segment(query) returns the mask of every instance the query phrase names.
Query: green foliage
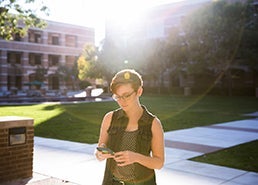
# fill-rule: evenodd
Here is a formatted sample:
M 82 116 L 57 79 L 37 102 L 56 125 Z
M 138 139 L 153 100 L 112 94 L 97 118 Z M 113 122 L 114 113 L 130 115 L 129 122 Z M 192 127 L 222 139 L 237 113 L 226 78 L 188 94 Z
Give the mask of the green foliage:
M 121 53 L 119 50 L 119 49 L 114 43 L 112 40 L 105 39 L 102 46 L 100 47 L 100 51 L 98 52 L 99 70 L 100 70 L 103 77 L 109 81 L 111 81 L 112 78 L 114 74 L 118 71 L 121 66 L 122 62 L 122 58 L 120 57 Z
M 79 83 L 79 87 L 80 89 L 84 89 L 92 84 L 88 81 L 86 80 L 83 81 L 80 81 Z
M 81 80 L 82 81 L 86 79 L 87 75 L 87 73 L 88 73 L 90 69 L 89 64 L 90 63 L 86 61 L 85 57 L 81 56 L 80 56 L 77 61 L 78 71 L 78 76 L 79 80 Z
M 0 38 L 2 38 L 6 40 L 14 40 L 16 36 L 20 37 L 24 37 L 27 33 L 28 29 L 31 27 L 41 28 L 45 28 L 47 24 L 46 23 L 46 22 L 40 19 L 36 14 L 40 12 L 44 13 L 48 16 L 48 8 L 43 4 L 43 0 L 40 4 L 39 0 L 25 0 L 27 1 L 21 0 L 13 0 L 7 1 L 9 0 L 2 0 L 4 1 L 0 1 Z M 31 5 L 33 4 L 36 9 L 32 9 L 29 5 Z
M 238 3 L 229 4 L 224 1 L 217 1 L 212 3 L 211 3 L 195 12 L 187 16 L 182 23 L 182 29 L 185 33 L 183 37 L 187 43 L 188 57 L 187 65 L 190 73 L 195 73 L 201 70 L 199 69 L 208 70 L 206 69 L 211 68 L 215 71 L 219 72 L 223 71 L 229 67 L 236 55 L 236 53 L 239 47 L 243 32 L 243 29 L 245 25 L 245 19 L 246 15 L 245 12 L 246 8 L 245 5 Z
M 81 81 L 85 80 L 88 78 L 97 78 L 100 76 L 97 59 L 97 51 L 96 47 L 92 44 L 86 44 L 83 49 L 82 53 L 79 57 L 77 61 L 78 77 Z
M 258 22 L 257 11 L 256 7 L 251 4 L 253 3 L 249 3 L 246 8 L 246 23 L 241 42 L 237 58 L 241 58 L 241 64 L 250 67 L 250 69 L 257 72 L 258 70 L 258 65 L 257 61 L 258 55 Z
M 146 56 L 145 60 L 141 61 L 144 63 L 143 69 L 144 79 L 149 80 L 147 81 L 152 81 L 157 84 L 157 92 L 160 93 L 162 88 L 164 87 L 164 80 L 163 78 L 164 74 L 169 67 L 170 58 L 170 53 L 167 49 L 167 45 L 166 41 L 163 41 L 158 39 L 154 39 L 150 41 L 149 40 L 148 45 L 145 49 Z
M 46 79 L 45 75 L 47 74 L 48 70 L 49 69 L 42 66 L 38 65 L 36 69 L 35 70 L 35 80 L 40 82 L 44 82 L 45 78 Z
M 196 76 L 208 74 L 217 80 L 214 83 L 220 82 L 227 85 L 227 95 L 232 95 L 232 90 L 234 74 L 234 68 L 245 66 L 241 69 L 248 68 L 254 71 L 253 79 L 257 78 L 254 76 L 258 70 L 258 65 L 257 60 L 258 54 L 258 28 L 256 12 L 252 3 L 228 3 L 225 1 L 213 1 L 205 6 L 196 10 L 190 14 L 185 16 L 178 28 L 171 30 L 167 43 L 167 49 L 163 52 L 169 52 L 169 67 L 173 76 L 180 74 L 185 76 L 192 75 Z M 255 79 L 253 85 L 255 87 Z
M 60 64 L 57 69 L 56 73 L 61 81 L 67 82 L 67 83 L 71 82 L 72 84 L 72 88 L 73 90 L 77 88 L 78 76 L 78 74 L 77 63 L 75 62 L 72 68 L 65 65 Z
M 56 73 L 59 77 L 60 78 L 67 82 L 68 81 L 74 79 L 75 79 L 75 78 L 78 74 L 76 62 L 72 68 L 71 68 L 65 65 L 59 65 L 57 70 Z

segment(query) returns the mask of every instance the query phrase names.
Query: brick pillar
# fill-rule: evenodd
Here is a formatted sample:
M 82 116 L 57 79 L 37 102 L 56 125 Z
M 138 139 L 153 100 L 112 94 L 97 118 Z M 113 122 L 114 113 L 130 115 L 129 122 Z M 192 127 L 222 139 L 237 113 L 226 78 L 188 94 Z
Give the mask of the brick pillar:
M 27 178 L 32 177 L 33 158 L 34 138 L 34 134 L 33 119 L 29 118 L 20 117 L 12 116 L 7 116 L 5 117 L 0 117 L 0 183 L 10 181 L 17 179 L 23 179 Z
M 47 45 L 48 43 L 48 32 L 47 31 L 43 31 L 42 34 L 42 40 L 43 38 L 42 44 Z
M 62 65 L 66 65 L 66 56 L 65 55 L 61 55 L 60 58 L 60 64 Z
M 23 55 L 22 62 L 22 64 L 24 67 L 28 67 L 29 65 L 29 53 L 28 52 L 24 52 Z
M 59 39 L 60 37 L 60 46 L 65 46 L 65 34 L 62 34 L 61 32 Z
M 48 68 L 49 67 L 48 54 L 43 54 L 42 57 L 42 63 L 43 67 Z
M 7 61 L 7 51 L 2 50 L 1 52 L 0 50 L 0 91 L 6 91 L 8 90 L 7 85 L 8 68 Z

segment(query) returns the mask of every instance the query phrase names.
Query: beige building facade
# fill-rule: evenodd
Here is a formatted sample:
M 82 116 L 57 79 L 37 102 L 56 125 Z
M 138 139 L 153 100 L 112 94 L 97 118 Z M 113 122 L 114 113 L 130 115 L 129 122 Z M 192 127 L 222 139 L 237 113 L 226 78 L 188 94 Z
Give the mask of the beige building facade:
M 70 84 L 62 79 L 57 74 L 57 70 L 60 65 L 70 68 L 74 65 L 83 48 L 86 43 L 90 43 L 94 44 L 95 33 L 93 28 L 84 27 L 80 26 L 57 22 L 47 21 L 48 25 L 45 29 L 30 29 L 26 37 L 24 38 L 17 37 L 12 41 L 0 40 L 0 94 L 10 93 L 12 91 L 25 91 L 31 89 L 32 85 L 29 83 L 35 82 L 35 73 L 38 68 L 46 69 L 46 74 L 44 74 L 44 81 L 41 82 L 45 90 L 52 90 L 69 89 Z

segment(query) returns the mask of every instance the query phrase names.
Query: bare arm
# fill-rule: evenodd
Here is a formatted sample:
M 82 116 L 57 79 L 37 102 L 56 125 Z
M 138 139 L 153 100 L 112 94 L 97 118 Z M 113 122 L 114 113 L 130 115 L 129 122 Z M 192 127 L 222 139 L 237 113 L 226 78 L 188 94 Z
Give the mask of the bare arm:
M 108 132 L 107 132 L 111 122 L 113 112 L 110 112 L 106 114 L 103 119 L 102 122 L 100 130 L 99 140 L 98 142 L 98 146 L 102 147 L 106 147 L 106 145 L 108 141 Z M 96 150 L 95 153 L 96 158 L 101 161 L 102 160 L 106 159 L 107 158 L 114 157 L 108 154 L 103 154 L 99 151 Z
M 148 168 L 153 169 L 159 169 L 163 167 L 164 163 L 164 134 L 162 126 L 160 122 L 156 117 L 153 121 L 152 128 L 152 133 L 153 137 L 151 142 L 152 154 L 151 156 L 147 156 L 137 153 L 129 151 L 127 151 L 117 152 L 115 155 L 115 159 L 118 163 L 119 166 L 125 166 L 129 164 L 136 163 L 138 163 Z

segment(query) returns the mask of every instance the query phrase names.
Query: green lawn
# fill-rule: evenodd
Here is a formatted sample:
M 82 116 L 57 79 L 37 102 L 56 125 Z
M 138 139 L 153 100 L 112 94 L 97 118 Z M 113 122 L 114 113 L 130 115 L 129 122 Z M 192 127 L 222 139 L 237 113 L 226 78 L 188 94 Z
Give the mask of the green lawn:
M 99 130 L 102 118 L 108 111 L 118 108 L 117 104 L 114 102 L 92 102 L 90 103 L 66 104 L 42 104 L 13 106 L 0 106 L 0 116 L 9 116 L 13 115 L 18 116 L 22 116 L 34 118 L 35 130 L 35 135 L 38 136 L 87 143 L 96 143 L 98 139 Z M 165 131 L 202 126 L 242 119 L 247 119 L 250 117 L 243 116 L 243 114 L 255 112 L 258 108 L 258 100 L 254 97 L 230 97 L 208 96 L 203 97 L 197 96 L 183 97 L 185 96 L 144 96 L 141 100 L 142 103 L 147 106 L 150 111 L 159 117 L 163 125 Z M 225 166 L 228 160 L 223 160 Z M 249 154 L 245 152 L 248 158 Z M 257 157 L 255 160 L 258 163 Z
M 191 159 L 194 161 L 202 162 L 207 163 L 218 165 L 225 166 L 225 165 L 229 167 L 240 169 L 248 171 L 258 172 L 258 140 L 256 140 L 248 143 L 236 146 L 231 148 L 205 155 L 195 158 Z

